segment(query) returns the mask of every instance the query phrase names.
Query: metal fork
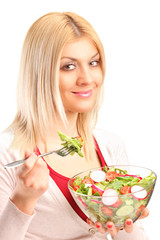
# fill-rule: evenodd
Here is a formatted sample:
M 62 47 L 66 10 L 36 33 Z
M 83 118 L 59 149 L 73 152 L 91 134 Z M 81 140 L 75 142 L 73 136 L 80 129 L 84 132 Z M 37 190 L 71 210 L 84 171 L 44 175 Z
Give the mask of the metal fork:
M 72 153 L 74 150 L 73 148 L 68 149 L 65 147 L 62 148 L 58 150 L 52 151 L 38 155 L 38 157 L 41 157 L 49 155 L 54 153 L 59 155 L 63 157 L 68 155 Z M 21 165 L 28 159 L 26 158 L 24 159 L 15 161 L 11 163 L 4 165 L 5 170 L 6 169 L 9 168 L 13 168 Z

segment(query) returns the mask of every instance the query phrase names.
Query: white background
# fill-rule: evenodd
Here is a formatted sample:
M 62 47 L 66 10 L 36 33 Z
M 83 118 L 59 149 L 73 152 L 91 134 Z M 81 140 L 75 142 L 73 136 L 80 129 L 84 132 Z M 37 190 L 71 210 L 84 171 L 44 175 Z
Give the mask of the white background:
M 144 166 L 153 169 L 159 176 L 160 148 L 160 116 L 159 112 L 160 98 L 160 91 L 159 87 L 160 75 L 160 8 L 158 0 L 98 0 L 80 0 L 82 1 L 70 0 L 30 0 L 26 1 L 22 0 L 4 0 L 0 7 L 0 113 L 0 131 L 4 130 L 12 121 L 16 111 L 16 87 L 20 56 L 23 41 L 28 29 L 33 22 L 42 15 L 54 11 L 73 11 L 83 16 L 91 23 L 98 33 L 104 46 L 106 54 L 107 70 L 105 82 L 105 96 L 104 103 L 99 116 L 97 127 L 106 129 L 114 132 L 120 136 L 124 142 L 129 156 L 131 164 Z M 157 217 L 160 213 L 159 206 L 160 197 L 159 192 L 159 179 L 152 199 L 148 206 L 150 213 L 149 217 L 143 220 L 143 224 L 151 240 L 158 238 L 158 226 Z

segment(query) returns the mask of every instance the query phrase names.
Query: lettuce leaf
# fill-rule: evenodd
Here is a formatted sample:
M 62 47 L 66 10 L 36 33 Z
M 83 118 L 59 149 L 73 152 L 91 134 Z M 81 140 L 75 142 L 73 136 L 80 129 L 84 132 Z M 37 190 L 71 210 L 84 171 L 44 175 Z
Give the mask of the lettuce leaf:
M 138 186 L 139 185 L 145 188 L 153 184 L 153 183 L 156 178 L 155 174 L 152 172 L 151 173 L 151 174 L 146 177 L 145 177 L 141 180 L 138 182 Z
M 63 141 L 65 142 L 61 144 L 63 145 L 63 146 L 70 150 L 72 150 L 71 156 L 72 155 L 76 152 L 76 154 L 77 152 L 79 156 L 84 157 L 83 153 L 81 151 L 81 142 L 77 139 L 72 137 L 72 138 L 69 137 L 62 133 L 63 132 L 57 131 L 62 142 Z

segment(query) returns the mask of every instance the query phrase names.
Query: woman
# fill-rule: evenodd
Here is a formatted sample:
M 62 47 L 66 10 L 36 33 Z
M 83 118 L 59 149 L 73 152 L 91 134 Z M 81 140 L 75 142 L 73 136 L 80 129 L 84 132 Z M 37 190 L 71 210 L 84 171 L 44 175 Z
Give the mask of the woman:
M 94 223 L 87 219 L 75 204 L 68 191 L 67 186 L 68 179 L 79 172 L 106 164 L 125 164 L 128 160 L 122 143 L 117 137 L 110 133 L 98 130 L 93 131 L 96 121 L 103 94 L 103 84 L 105 72 L 105 60 L 103 47 L 95 31 L 89 23 L 81 17 L 73 13 L 50 13 L 37 20 L 30 28 L 25 39 L 22 53 L 17 94 L 18 98 L 17 105 L 17 113 L 13 122 L 7 130 L 1 136 L 1 143 L 0 160 L 1 164 L 0 205 L 0 224 L 1 228 L 0 235 L 0 240 L 45 239 L 106 239 L 104 234 L 107 230 L 116 239 L 147 239 L 141 226 L 134 224 L 127 218 L 123 231 L 117 230 L 112 222 L 105 223 L 107 228 L 103 228 L 100 223 Z M 57 129 L 69 136 L 81 136 L 84 142 L 83 152 L 84 159 L 76 155 L 72 156 L 60 157 L 54 154 L 42 159 L 37 154 L 61 148 L 61 142 L 58 135 Z M 3 165 L 25 156 L 27 159 L 23 165 L 14 169 L 4 170 Z M 148 214 L 148 210 L 144 209 L 143 218 Z

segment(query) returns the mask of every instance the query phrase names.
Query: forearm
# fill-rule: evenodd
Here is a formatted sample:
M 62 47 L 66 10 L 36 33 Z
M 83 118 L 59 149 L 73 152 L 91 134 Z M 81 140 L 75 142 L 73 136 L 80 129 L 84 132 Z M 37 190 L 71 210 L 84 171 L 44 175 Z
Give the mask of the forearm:
M 28 228 L 35 214 L 29 215 L 25 214 L 22 212 L 9 200 L 4 210 L 2 211 L 0 215 L 0 239 L 3 240 L 12 240 L 14 239 L 19 240 L 23 240 L 27 231 Z
M 15 194 L 14 191 L 10 199 L 13 204 L 22 212 L 25 214 L 32 216 L 34 212 L 34 208 L 38 199 L 30 198 L 28 198 L 20 194 L 20 192 L 16 192 Z

